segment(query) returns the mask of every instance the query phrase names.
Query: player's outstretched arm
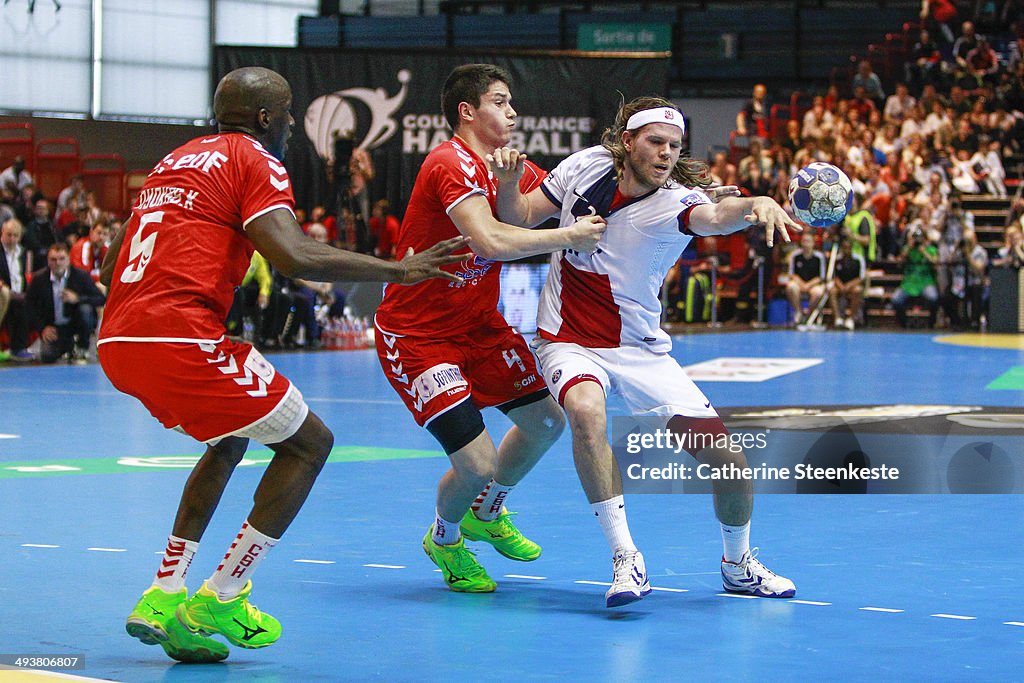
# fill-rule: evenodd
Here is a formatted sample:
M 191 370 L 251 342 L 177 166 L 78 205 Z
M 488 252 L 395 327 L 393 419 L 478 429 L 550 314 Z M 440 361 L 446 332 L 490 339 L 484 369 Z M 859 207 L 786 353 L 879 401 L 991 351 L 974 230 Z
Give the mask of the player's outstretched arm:
M 693 233 L 704 236 L 731 234 L 752 225 L 763 226 L 766 231 L 766 242 L 769 247 L 773 246 L 775 232 L 779 233 L 785 242 L 791 242 L 787 228 L 801 233 L 802 227 L 793 220 L 778 203 L 768 197 L 743 198 L 739 197 L 727 197 L 716 203 L 696 205 L 691 211 L 689 218 L 689 228 Z
M 319 243 L 303 234 L 301 228 L 288 211 L 280 209 L 263 215 L 249 223 L 245 230 L 258 251 L 285 276 L 327 282 L 343 280 L 356 281 L 378 281 L 405 284 L 410 284 L 431 278 L 442 278 L 461 283 L 461 278 L 440 268 L 445 265 L 463 261 L 466 255 L 452 255 L 453 252 L 467 245 L 469 238 L 459 237 L 441 242 L 418 254 L 409 253 L 399 262 L 384 261 L 372 256 L 347 251 Z
M 461 233 L 471 238 L 473 251 L 479 256 L 492 260 L 505 261 L 567 249 L 588 253 L 593 253 L 606 228 L 605 220 L 599 216 L 584 216 L 572 225 L 549 230 L 530 230 L 499 221 L 492 216 L 490 204 L 483 196 L 478 194 L 465 199 L 452 208 L 449 215 Z

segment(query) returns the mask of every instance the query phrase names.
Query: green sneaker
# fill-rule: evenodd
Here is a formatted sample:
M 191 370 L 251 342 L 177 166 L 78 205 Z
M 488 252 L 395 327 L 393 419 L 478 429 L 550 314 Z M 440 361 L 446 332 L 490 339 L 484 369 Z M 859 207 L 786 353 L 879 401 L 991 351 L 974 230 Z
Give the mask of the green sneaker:
M 247 600 L 252 590 L 252 582 L 248 581 L 238 596 L 228 601 L 221 601 L 215 592 L 209 589 L 205 581 L 201 587 L 189 600 L 181 604 L 177 610 L 178 620 L 194 633 L 211 634 L 218 633 L 222 635 L 231 643 L 239 647 L 251 649 L 266 647 L 277 641 L 283 631 L 278 619 L 262 613 Z
M 520 561 L 534 561 L 541 555 L 541 547 L 524 536 L 512 523 L 511 518 L 515 514 L 502 507 L 502 512 L 495 520 L 488 522 L 480 520 L 476 517 L 472 510 L 467 511 L 460 523 L 460 527 L 463 535 L 471 541 L 481 541 L 491 544 L 501 554 L 510 559 Z
M 453 545 L 439 545 L 432 540 L 433 525 L 431 525 L 424 538 L 422 544 L 425 553 L 441 570 L 447 584 L 451 590 L 459 592 L 481 593 L 492 592 L 496 589 L 497 583 L 490 578 L 485 569 L 477 562 L 473 553 L 465 547 L 463 538 Z
M 193 663 L 209 663 L 222 661 L 228 657 L 229 651 L 227 646 L 213 639 L 189 632 L 178 620 L 175 615 L 176 609 L 187 600 L 187 592 L 184 588 L 176 593 L 168 593 L 156 587 L 151 587 L 143 595 L 129 615 L 126 622 L 126 632 L 146 645 L 159 644 L 169 657 L 178 661 Z
M 11 359 L 11 353 L 1 350 L 0 351 L 0 362 L 5 362 Z

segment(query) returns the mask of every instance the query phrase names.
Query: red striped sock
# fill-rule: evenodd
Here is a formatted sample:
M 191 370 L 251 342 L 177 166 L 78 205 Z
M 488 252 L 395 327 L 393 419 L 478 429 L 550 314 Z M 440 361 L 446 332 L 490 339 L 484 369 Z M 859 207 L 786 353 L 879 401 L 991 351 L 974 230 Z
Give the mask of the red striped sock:
M 487 486 L 478 496 L 471 507 L 477 518 L 483 521 L 493 521 L 501 512 L 508 493 L 512 491 L 514 487 L 501 484 L 492 478 Z
M 219 598 L 224 601 L 234 598 L 241 592 L 259 563 L 279 540 L 268 537 L 254 528 L 246 521 L 219 566 L 207 582 L 207 587 L 218 594 Z
M 185 585 L 186 575 L 194 555 L 198 548 L 198 542 L 170 535 L 163 556 L 161 564 L 157 571 L 152 585 L 168 593 L 175 593 L 181 590 Z

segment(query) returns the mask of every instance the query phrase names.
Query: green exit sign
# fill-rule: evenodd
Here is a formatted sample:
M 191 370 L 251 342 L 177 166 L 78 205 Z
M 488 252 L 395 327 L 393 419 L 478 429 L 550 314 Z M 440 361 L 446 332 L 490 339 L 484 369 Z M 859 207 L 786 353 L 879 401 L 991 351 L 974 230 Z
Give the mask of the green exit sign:
M 669 51 L 671 47 L 671 25 L 662 23 L 586 23 L 579 26 L 577 37 L 577 49 L 585 51 Z

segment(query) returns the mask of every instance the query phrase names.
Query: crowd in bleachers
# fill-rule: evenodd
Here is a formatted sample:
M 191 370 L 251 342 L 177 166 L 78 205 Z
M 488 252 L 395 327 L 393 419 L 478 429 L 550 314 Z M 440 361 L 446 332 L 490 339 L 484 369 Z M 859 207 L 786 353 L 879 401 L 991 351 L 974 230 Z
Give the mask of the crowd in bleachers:
M 855 193 L 854 209 L 843 223 L 818 234 L 818 253 L 823 262 L 832 243 L 850 239 L 876 281 L 889 286 L 864 287 L 866 297 L 874 296 L 879 316 L 894 316 L 901 325 L 909 326 L 908 306 L 932 327 L 937 322 L 955 328 L 982 326 L 987 300 L 987 274 L 991 267 L 1020 267 L 1020 233 L 1024 204 L 1020 196 L 1024 135 L 1024 18 L 1008 4 L 999 3 L 1003 25 L 986 15 L 991 36 L 980 35 L 971 19 L 942 32 L 927 1 L 923 8 L 924 25 L 904 25 L 902 44 L 914 47 L 893 53 L 891 63 L 860 59 L 846 73 L 838 69 L 831 88 L 812 97 L 798 92 L 784 105 L 772 105 L 767 88 L 759 83 L 738 116 L 729 146 L 717 150 L 708 161 L 714 182 L 738 185 L 745 194 L 772 196 L 784 204 L 792 174 L 811 161 L 825 161 L 841 167 L 851 178 Z M 840 285 L 838 281 L 802 288 L 802 305 L 791 313 L 790 323 L 800 324 L 818 297 L 826 297 Z M 765 256 L 756 231 L 748 231 L 747 262 Z M 738 319 L 750 320 L 750 286 L 736 300 Z M 793 277 L 793 260 L 799 251 L 796 245 L 777 267 Z M 833 313 L 835 323 L 852 329 L 852 323 L 840 312 Z M 998 219 L 991 229 L 981 225 L 981 214 Z M 984 209 L 973 208 L 978 197 L 995 200 Z M 894 75 L 889 85 L 878 75 L 876 67 Z M 859 325 L 865 321 L 864 310 L 852 313 Z M 732 288 L 727 268 L 723 289 Z M 749 278 L 748 266 L 738 270 Z M 781 299 L 786 287 L 775 290 Z

